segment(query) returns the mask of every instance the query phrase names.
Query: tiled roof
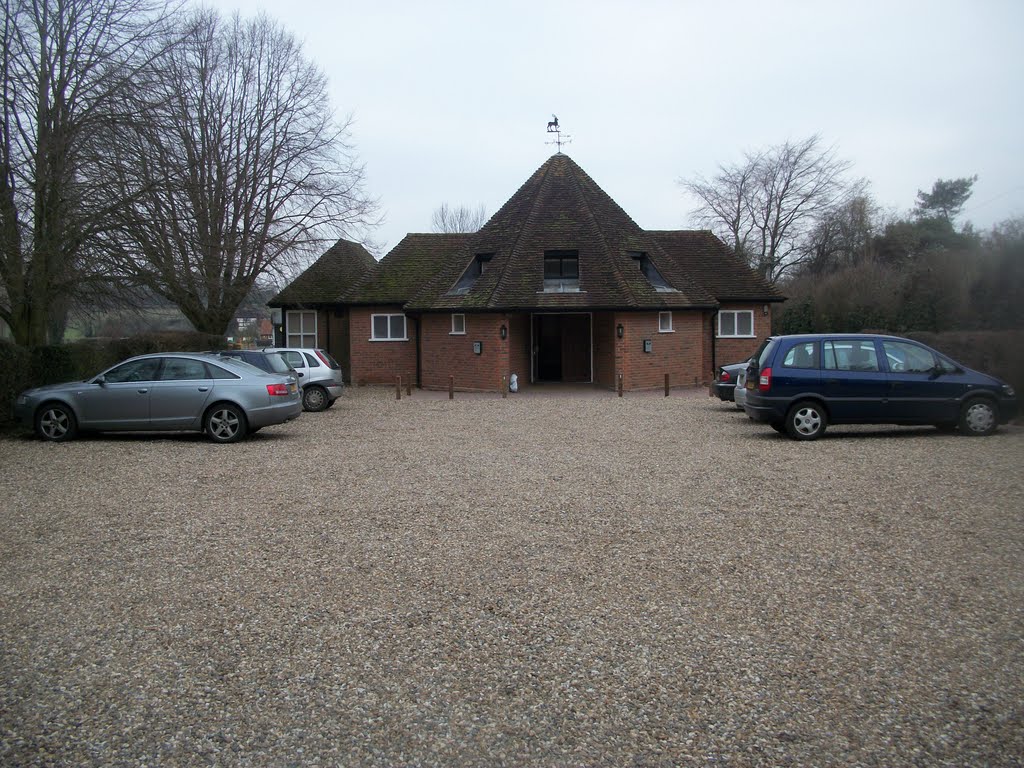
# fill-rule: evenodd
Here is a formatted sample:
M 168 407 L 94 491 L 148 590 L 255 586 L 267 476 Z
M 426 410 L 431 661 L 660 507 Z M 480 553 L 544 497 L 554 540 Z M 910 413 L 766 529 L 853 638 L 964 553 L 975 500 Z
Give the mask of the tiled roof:
M 472 235 L 464 234 L 443 234 L 416 233 L 406 235 L 380 262 L 344 295 L 344 302 L 352 304 L 405 304 L 452 261 L 460 261 L 465 250 L 465 244 Z
M 376 265 L 376 259 L 360 244 L 340 238 L 334 245 L 318 258 L 315 262 L 267 303 L 271 306 L 308 306 L 338 303 L 343 293 L 360 279 Z
M 467 311 L 609 309 L 678 309 L 715 307 L 722 301 L 781 301 L 784 297 L 738 259 L 723 242 L 708 231 L 643 231 L 568 155 L 555 154 L 541 166 L 478 232 L 469 234 L 409 234 L 381 260 L 356 277 L 332 278 L 321 263 L 345 241 L 341 241 L 271 302 L 277 305 L 292 302 L 297 295 L 304 301 L 331 301 L 348 304 L 400 304 L 410 311 Z M 578 292 L 544 292 L 544 254 L 548 251 L 575 251 L 578 257 Z M 487 267 L 467 290 L 454 290 L 467 269 L 481 253 L 488 256 Z M 659 290 L 640 269 L 638 255 L 642 253 L 670 288 Z
M 679 308 L 714 306 L 715 298 L 690 279 L 634 221 L 568 156 L 557 153 L 541 166 L 497 213 L 455 253 L 439 262 L 440 270 L 408 304 L 410 310 L 502 309 Z M 549 293 L 543 291 L 544 252 L 555 250 L 569 250 L 578 252 L 579 292 Z M 450 291 L 476 254 L 492 254 L 488 269 L 464 295 Z M 675 291 L 658 291 L 642 274 L 632 252 L 645 253 Z
M 682 231 L 651 231 L 647 233 L 676 264 L 678 268 L 704 287 L 719 301 L 781 301 L 785 298 L 759 274 L 741 261 L 739 257 L 714 234 L 707 230 Z

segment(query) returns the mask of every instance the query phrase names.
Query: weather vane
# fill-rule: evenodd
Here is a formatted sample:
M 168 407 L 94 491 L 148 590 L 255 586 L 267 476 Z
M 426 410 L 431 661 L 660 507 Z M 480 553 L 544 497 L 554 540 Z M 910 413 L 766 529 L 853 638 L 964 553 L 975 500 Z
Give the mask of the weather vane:
M 547 132 L 556 134 L 554 141 L 549 141 L 544 143 L 549 145 L 553 144 L 557 146 L 558 153 L 561 153 L 561 148 L 563 144 L 571 143 L 572 138 L 569 134 L 562 135 L 559 125 L 557 116 L 552 113 L 552 121 L 547 122 Z

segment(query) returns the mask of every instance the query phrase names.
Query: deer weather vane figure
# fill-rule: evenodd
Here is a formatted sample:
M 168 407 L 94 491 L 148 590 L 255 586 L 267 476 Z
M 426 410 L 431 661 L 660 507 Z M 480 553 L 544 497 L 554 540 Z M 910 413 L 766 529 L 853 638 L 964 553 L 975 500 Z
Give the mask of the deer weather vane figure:
M 557 116 L 552 113 L 552 121 L 547 122 L 547 132 L 556 134 L 554 141 L 544 142 L 547 144 L 552 144 L 556 145 L 559 153 L 561 153 L 561 148 L 563 144 L 571 143 L 571 136 L 562 134 L 560 128 Z

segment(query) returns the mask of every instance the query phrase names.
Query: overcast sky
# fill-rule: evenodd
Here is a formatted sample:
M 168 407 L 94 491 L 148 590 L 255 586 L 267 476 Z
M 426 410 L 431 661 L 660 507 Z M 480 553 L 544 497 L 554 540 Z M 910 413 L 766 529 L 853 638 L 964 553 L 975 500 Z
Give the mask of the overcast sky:
M 1024 2 L 1017 0 L 802 2 L 793 1 L 563 2 L 426 2 L 374 0 L 212 0 L 211 7 L 248 16 L 264 11 L 294 33 L 328 76 L 335 112 L 354 116 L 353 137 L 373 194 L 379 198 L 387 220 L 372 236 L 386 253 L 408 232 L 430 231 L 432 212 L 439 204 L 483 206 L 492 215 L 556 149 L 545 127 L 553 112 L 573 142 L 563 149 L 645 229 L 686 229 L 695 202 L 680 191 L 678 178 L 713 174 L 719 164 L 740 161 L 744 152 L 819 134 L 867 180 L 878 203 L 902 213 L 912 208 L 918 189 L 930 190 L 935 179 L 979 175 L 964 217 L 983 229 L 1024 212 Z

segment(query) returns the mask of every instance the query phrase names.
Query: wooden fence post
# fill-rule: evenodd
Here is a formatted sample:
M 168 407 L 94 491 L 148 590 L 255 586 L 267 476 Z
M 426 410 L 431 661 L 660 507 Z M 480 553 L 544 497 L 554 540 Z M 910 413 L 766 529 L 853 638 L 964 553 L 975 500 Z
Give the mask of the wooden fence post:
M 665 397 L 669 397 L 670 385 L 670 377 L 669 373 L 664 373 L 664 391 Z
M 620 373 L 618 376 L 618 397 L 623 397 L 623 375 Z
M 507 388 L 506 377 L 504 374 L 502 377 L 502 398 L 506 400 L 508 390 Z
M 452 400 L 454 399 L 454 376 L 450 374 L 449 379 L 449 399 Z

